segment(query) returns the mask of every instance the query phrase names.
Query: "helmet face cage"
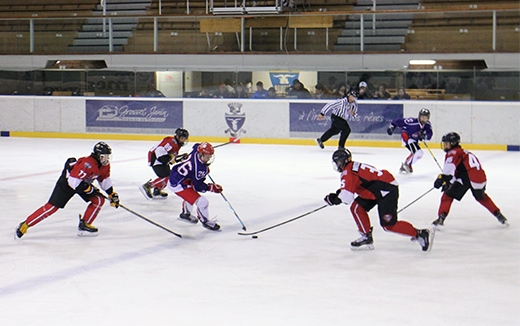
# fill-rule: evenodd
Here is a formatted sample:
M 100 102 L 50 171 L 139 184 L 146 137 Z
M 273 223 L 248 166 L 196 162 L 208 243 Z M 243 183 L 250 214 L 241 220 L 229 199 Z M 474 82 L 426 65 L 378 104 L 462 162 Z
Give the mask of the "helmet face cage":
M 197 153 L 200 161 L 206 165 L 210 165 L 214 160 L 215 159 L 213 146 L 210 143 L 204 142 L 197 147 Z
M 106 166 L 110 163 L 111 155 L 112 151 L 109 145 L 104 142 L 101 141 L 96 144 L 93 149 L 93 152 L 98 160 L 101 164 Z
M 187 144 L 189 136 L 189 132 L 185 129 L 181 128 L 177 128 L 175 132 L 175 137 L 180 146 L 185 146 L 183 145 Z M 180 137 L 185 138 L 185 141 L 181 141 Z
M 350 151 L 347 149 L 339 149 L 341 150 L 337 150 L 333 153 L 332 160 L 332 165 L 334 170 L 338 172 L 342 172 L 346 165 L 346 164 L 352 160 L 352 156 Z
M 454 132 L 450 132 L 442 136 L 441 141 L 442 142 L 441 146 L 446 152 L 453 148 L 454 147 L 459 145 L 460 143 L 460 136 L 458 133 Z M 451 146 L 448 148 L 446 148 L 446 143 L 447 143 Z
M 422 125 L 430 120 L 430 110 L 426 109 L 421 109 L 421 111 L 419 111 L 419 121 Z M 421 118 L 422 117 L 426 117 L 426 120 L 423 121 Z

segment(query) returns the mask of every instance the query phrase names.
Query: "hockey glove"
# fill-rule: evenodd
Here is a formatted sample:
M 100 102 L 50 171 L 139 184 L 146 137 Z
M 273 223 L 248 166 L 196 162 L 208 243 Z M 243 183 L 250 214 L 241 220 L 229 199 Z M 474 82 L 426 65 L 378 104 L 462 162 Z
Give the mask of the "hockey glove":
M 110 204 L 111 206 L 116 208 L 117 209 L 120 205 L 120 200 L 118 194 L 116 192 L 112 192 L 109 196 Z
M 418 140 L 420 141 L 424 141 L 426 138 L 426 131 L 422 130 L 424 131 L 420 131 L 418 134 Z
M 332 206 L 334 205 L 338 205 L 342 203 L 341 199 L 337 196 L 339 195 L 335 193 L 331 193 L 326 196 L 325 196 L 324 200 L 328 205 Z
M 172 160 L 169 162 L 173 164 L 178 163 L 184 160 L 188 157 L 189 154 L 188 153 L 184 153 L 176 156 L 173 156 Z
M 442 187 L 442 191 L 444 191 L 448 188 L 450 180 L 452 179 L 452 177 L 451 175 L 439 174 L 438 178 L 435 180 L 434 184 L 434 188 L 438 189 Z
M 212 183 L 208 184 L 208 191 L 216 193 L 221 193 L 223 190 L 222 186 L 218 184 L 217 184 Z
M 390 135 L 392 135 L 395 129 L 395 126 L 391 125 L 387 130 L 387 134 Z

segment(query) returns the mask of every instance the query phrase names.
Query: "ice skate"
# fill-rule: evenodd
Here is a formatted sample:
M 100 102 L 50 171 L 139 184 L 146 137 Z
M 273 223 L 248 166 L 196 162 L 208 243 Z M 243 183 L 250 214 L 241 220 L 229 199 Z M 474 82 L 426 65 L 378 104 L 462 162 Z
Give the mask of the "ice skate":
M 190 214 L 191 213 L 181 213 L 179 216 L 179 220 L 193 224 L 197 224 L 198 223 L 198 219 Z
M 207 220 L 206 222 L 202 222 L 203 227 L 212 231 L 220 231 L 220 225 L 219 225 L 214 221 Z
M 365 234 L 364 234 L 360 232 L 361 236 L 361 237 L 351 243 L 351 250 L 357 251 L 366 250 L 373 250 L 374 248 L 373 244 L 372 231 L 373 228 L 371 227 L 369 232 Z
M 140 191 L 147 200 L 153 200 L 153 197 L 152 188 L 150 184 L 150 181 L 147 182 L 139 187 L 139 189 Z
M 29 227 L 25 221 L 23 223 L 22 221 L 16 229 L 15 232 L 15 239 L 20 239 L 27 231 Z
M 318 145 L 321 149 L 324 149 L 324 145 L 322 141 L 321 142 L 321 138 L 318 138 L 315 140 Z
M 80 236 L 93 237 L 98 235 L 98 230 L 97 228 L 81 219 L 81 214 L 80 217 L 80 221 L 78 227 L 78 231 L 77 235 Z
M 509 226 L 508 220 L 504 217 L 500 211 L 496 211 L 494 215 L 501 224 L 505 226 Z
M 412 238 L 412 241 L 417 241 L 421 247 L 423 252 L 424 251 L 430 251 L 432 247 L 433 244 L 434 230 L 424 229 L 419 229 L 421 230 L 417 230 L 417 236 L 414 238 Z
M 153 198 L 155 199 L 157 198 L 162 199 L 166 199 L 168 197 L 168 193 L 165 192 L 159 189 L 155 188 L 153 188 Z
M 438 218 L 432 222 L 433 227 L 437 230 L 438 230 L 444 225 L 444 221 L 445 221 L 447 215 L 443 213 L 444 214 L 440 214 Z
M 402 164 L 399 171 L 401 173 L 413 173 L 413 171 L 412 166 L 406 163 L 402 163 Z

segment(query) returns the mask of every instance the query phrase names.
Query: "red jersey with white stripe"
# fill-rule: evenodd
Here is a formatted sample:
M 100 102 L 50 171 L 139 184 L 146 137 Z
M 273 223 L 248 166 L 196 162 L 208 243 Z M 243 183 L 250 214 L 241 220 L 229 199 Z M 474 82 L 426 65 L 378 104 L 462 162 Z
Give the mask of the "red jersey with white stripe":
M 96 180 L 97 180 L 102 190 L 106 190 L 113 186 L 110 177 L 110 164 L 106 165 L 106 166 L 99 164 L 97 160 L 91 156 L 83 157 L 78 159 L 76 163 L 70 164 L 72 168 L 67 177 L 69 186 L 75 190 L 82 181 L 86 183 L 91 184 Z
M 474 189 L 482 189 L 485 185 L 487 179 L 484 171 L 477 157 L 472 153 L 459 147 L 454 147 L 446 153 L 443 171 L 443 174 L 451 175 L 458 179 L 464 179 L 468 178 Z
M 383 197 L 398 186 L 397 182 L 391 173 L 386 170 L 380 170 L 368 164 L 351 161 L 347 164 L 341 174 L 341 190 L 340 197 L 344 203 L 351 204 L 354 199 L 354 194 L 357 194 L 362 198 L 370 200 L 375 200 Z
M 161 156 L 167 155 L 171 155 L 176 156 L 180 150 L 180 146 L 175 138 L 171 136 L 167 136 L 158 144 L 150 149 L 148 155 L 148 162 L 150 166 L 158 164 L 164 164 L 157 160 Z

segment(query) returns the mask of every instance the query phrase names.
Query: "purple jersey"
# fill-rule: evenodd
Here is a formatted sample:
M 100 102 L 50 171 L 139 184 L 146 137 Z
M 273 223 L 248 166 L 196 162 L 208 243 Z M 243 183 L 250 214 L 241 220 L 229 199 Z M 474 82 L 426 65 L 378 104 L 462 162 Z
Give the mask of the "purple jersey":
M 432 129 L 431 123 L 428 121 L 423 125 L 419 122 L 418 118 L 395 118 L 390 124 L 395 127 L 401 128 L 402 132 L 406 134 L 408 138 L 410 138 L 416 141 L 420 141 L 421 134 L 427 140 L 431 139 L 433 134 Z M 402 136 L 405 138 L 405 135 Z
M 197 154 L 197 149 L 200 143 L 196 143 L 193 147 L 192 151 L 186 159 L 173 166 L 171 171 L 169 180 L 170 186 L 174 187 L 181 185 L 184 189 L 191 185 L 197 192 L 206 192 L 208 189 L 208 185 L 204 183 L 206 176 L 209 172 L 208 165 L 201 162 Z

